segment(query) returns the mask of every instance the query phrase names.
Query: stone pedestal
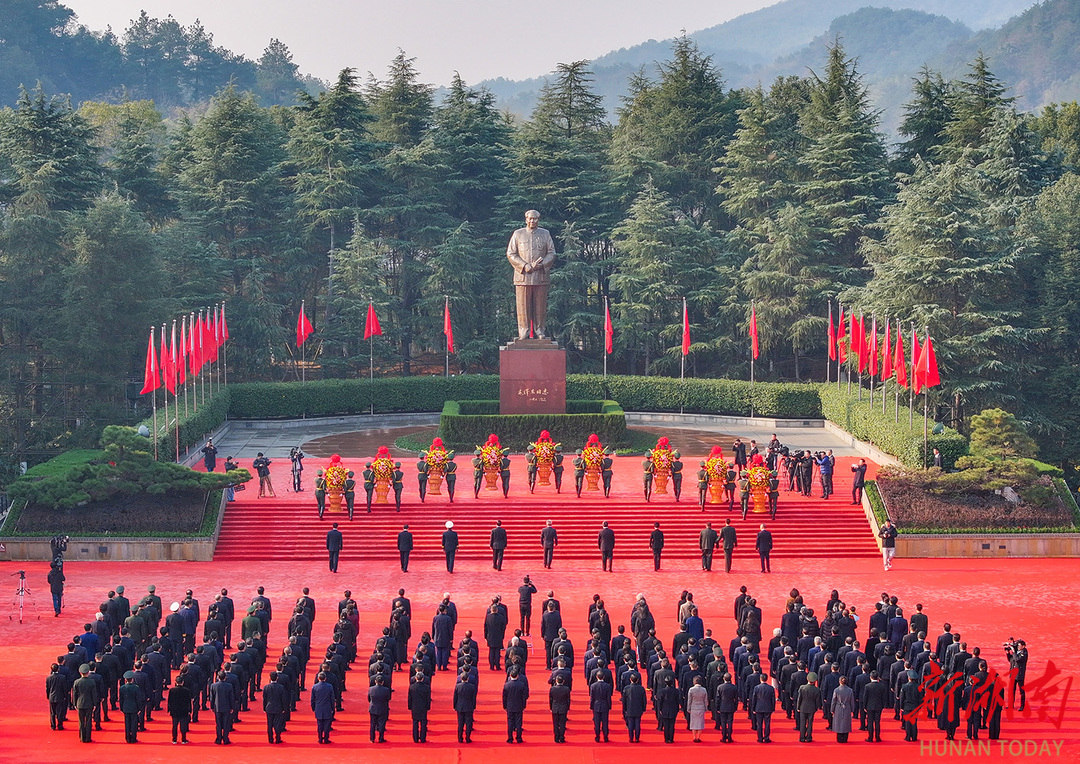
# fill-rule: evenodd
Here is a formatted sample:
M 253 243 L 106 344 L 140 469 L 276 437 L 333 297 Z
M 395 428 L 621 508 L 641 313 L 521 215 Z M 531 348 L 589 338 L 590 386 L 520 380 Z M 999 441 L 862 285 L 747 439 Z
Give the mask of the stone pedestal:
M 554 341 L 541 339 L 514 340 L 500 349 L 500 414 L 566 414 L 566 353 Z

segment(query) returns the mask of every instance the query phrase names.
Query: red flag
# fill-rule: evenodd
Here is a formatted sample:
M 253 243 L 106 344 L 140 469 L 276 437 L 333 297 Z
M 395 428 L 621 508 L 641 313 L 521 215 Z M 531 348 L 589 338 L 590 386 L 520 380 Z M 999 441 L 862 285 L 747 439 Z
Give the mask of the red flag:
M 198 359 L 198 347 L 196 339 L 196 317 L 194 313 L 190 313 L 188 321 L 188 341 L 187 345 L 188 359 L 188 367 L 190 373 L 193 379 L 197 373 L 199 368 Z
M 448 298 L 447 296 L 444 306 L 444 334 L 446 338 L 447 350 L 450 353 L 454 353 L 454 339 L 451 318 L 449 311 Z
M 686 300 L 684 299 L 683 334 L 682 339 L 682 354 L 685 356 L 689 354 L 691 345 L 690 330 Z
M 610 314 L 609 306 L 607 298 L 605 298 L 605 350 L 608 355 L 613 354 L 613 326 Z
M 840 362 L 846 362 L 847 358 L 847 347 L 844 341 L 847 328 L 842 306 L 840 306 L 838 323 L 837 328 L 837 354 Z
M 912 366 L 911 383 L 913 391 L 916 395 L 920 393 L 923 385 L 922 380 L 918 372 L 918 362 L 921 356 L 921 351 L 916 332 L 912 328 L 912 354 L 911 352 Z
M 759 356 L 759 352 L 758 331 L 756 317 L 756 307 L 752 302 L 752 312 L 749 330 L 749 334 L 751 339 L 752 351 L 752 358 L 756 360 Z
M 878 355 L 877 332 L 876 315 L 872 320 L 872 328 L 869 351 L 869 373 L 871 377 L 877 376 L 878 370 Z
M 219 306 L 215 305 L 214 310 L 214 335 L 215 357 L 217 356 L 217 352 L 223 343 L 223 340 L 221 332 L 221 321 L 219 311 Z
M 895 347 L 895 352 L 893 364 L 896 376 L 897 382 L 901 387 L 907 388 L 908 382 L 907 366 L 905 357 L 904 344 L 902 334 L 898 326 L 898 332 Z
M 140 393 L 143 394 L 151 393 L 157 390 L 160 386 L 157 358 L 155 353 L 153 328 L 151 328 L 148 343 L 148 347 L 146 357 L 144 375 L 144 385 Z
M 202 311 L 200 311 L 198 321 L 199 368 L 201 369 L 206 365 L 209 360 L 210 354 L 209 344 L 207 340 L 208 332 L 208 325 Z
M 181 330 L 179 346 L 176 352 L 176 359 L 174 365 L 178 385 L 182 385 L 187 381 L 186 368 L 188 352 L 187 349 L 187 334 L 185 328 L 185 320 L 183 316 L 181 319 Z
M 229 334 L 227 324 L 225 310 L 225 303 L 221 303 L 221 329 L 222 345 L 229 338 Z
M 858 355 L 858 369 L 860 374 L 865 372 L 869 361 L 869 345 L 866 337 L 863 317 L 860 315 L 857 324 L 853 318 L 852 350 Z
M 885 330 L 881 359 L 881 378 L 883 382 L 891 377 L 894 372 L 894 367 L 891 342 L 891 321 L 887 320 Z
M 302 301 L 301 309 L 298 316 L 296 330 L 296 344 L 298 348 L 303 345 L 306 340 L 313 332 L 313 328 L 305 313 L 304 306 L 304 302 Z
M 167 391 L 175 394 L 176 390 L 175 362 L 168 344 L 165 331 L 163 326 L 160 345 L 160 354 L 164 385 Z
M 915 375 L 921 385 L 926 388 L 938 386 L 941 382 L 936 361 L 936 357 L 931 338 L 928 335 L 922 349 L 915 373 Z
M 373 336 L 378 335 L 382 335 L 381 327 L 372 302 L 369 302 L 369 308 L 367 313 L 365 329 L 364 339 L 369 339 Z
M 834 323 L 831 305 L 831 300 L 829 306 L 828 344 L 829 359 L 834 361 L 838 358 L 836 345 L 837 339 Z
M 210 363 L 214 363 L 217 353 L 217 344 L 215 336 L 215 326 L 216 316 L 212 316 L 211 309 L 208 305 L 206 309 L 205 332 L 205 337 L 204 341 L 206 360 Z

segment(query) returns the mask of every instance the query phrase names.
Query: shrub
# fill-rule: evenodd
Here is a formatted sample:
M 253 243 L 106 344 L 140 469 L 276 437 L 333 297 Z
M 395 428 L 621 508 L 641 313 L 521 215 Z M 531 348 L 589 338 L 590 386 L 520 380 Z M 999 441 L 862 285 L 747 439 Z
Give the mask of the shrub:
M 617 447 L 626 441 L 625 413 L 615 401 L 578 401 L 568 402 L 568 409 L 597 409 L 596 413 L 514 415 L 498 415 L 499 401 L 448 401 L 443 408 L 439 432 L 448 447 L 465 453 L 485 442 L 489 434 L 496 433 L 503 447 L 522 452 L 545 429 L 549 431 L 555 441 L 563 443 L 566 451 L 571 452 L 584 445 L 589 435 L 595 432 L 604 444 Z
M 923 423 L 921 417 L 916 417 L 910 429 L 906 417 L 902 411 L 900 421 L 896 423 L 894 415 L 881 413 L 879 406 L 871 407 L 867 398 L 861 401 L 851 398 L 843 389 L 837 390 L 835 384 L 819 385 L 819 391 L 823 415 L 828 419 L 860 439 L 867 440 L 884 451 L 897 457 L 907 467 L 926 467 L 935 447 L 941 451 L 944 470 L 951 469 L 958 458 L 968 453 L 968 443 L 957 431 L 946 428 L 941 434 L 929 434 L 925 456 L 923 450 Z
M 226 473 L 201 473 L 172 462 L 155 462 L 148 450 L 150 441 L 139 435 L 133 427 L 108 426 L 102 436 L 103 455 L 98 460 L 76 464 L 66 470 L 40 477 L 25 475 L 10 486 L 9 495 L 14 501 L 54 508 L 71 508 L 84 503 L 106 501 L 120 497 L 144 493 L 152 495 L 171 495 L 197 491 L 203 494 L 231 483 L 249 481 L 250 475 L 245 469 Z

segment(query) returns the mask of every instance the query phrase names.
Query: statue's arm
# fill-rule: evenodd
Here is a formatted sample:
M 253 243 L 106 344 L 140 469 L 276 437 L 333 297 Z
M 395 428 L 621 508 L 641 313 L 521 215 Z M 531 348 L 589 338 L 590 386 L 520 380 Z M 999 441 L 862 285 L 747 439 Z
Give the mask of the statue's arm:
M 522 271 L 526 265 L 525 261 L 520 255 L 518 251 L 517 239 L 515 235 L 512 235 L 508 243 L 507 254 L 508 259 L 515 269 L 519 271 Z
M 550 268 L 554 263 L 556 255 L 555 248 L 552 237 L 548 234 L 545 238 L 543 254 L 537 269 L 545 270 Z

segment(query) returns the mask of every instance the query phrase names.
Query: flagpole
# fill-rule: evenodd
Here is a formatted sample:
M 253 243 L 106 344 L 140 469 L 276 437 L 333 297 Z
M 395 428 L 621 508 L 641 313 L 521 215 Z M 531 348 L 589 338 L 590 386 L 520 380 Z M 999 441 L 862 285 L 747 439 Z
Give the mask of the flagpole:
M 876 313 L 872 313 L 872 327 L 871 340 L 873 344 L 870 350 L 869 358 L 871 362 L 875 362 L 877 351 Z M 870 390 L 869 405 L 873 408 L 875 384 L 874 377 L 876 372 L 876 368 L 870 368 L 869 379 L 870 377 Z
M 836 342 L 837 382 L 837 390 L 840 391 L 841 387 L 841 370 L 840 347 L 840 341 L 839 337 L 841 329 L 840 323 L 842 323 L 843 313 L 842 304 L 838 299 L 838 320 Z
M 895 401 L 895 422 L 898 423 L 899 419 L 899 407 L 900 389 L 901 389 L 898 378 L 899 371 L 896 369 L 897 381 Z M 902 349 L 903 340 L 901 324 L 900 320 L 898 318 L 897 327 L 897 339 Z
M 924 470 L 930 466 L 927 463 L 928 437 L 928 393 L 929 387 L 925 384 L 926 380 L 924 380 L 924 445 L 923 452 Z M 928 331 L 928 327 L 924 327 L 924 349 L 926 344 L 930 340 Z
M 192 413 L 197 413 L 198 409 L 198 394 L 197 383 L 195 379 L 194 360 L 194 336 L 195 314 L 193 310 L 189 316 L 188 325 L 189 329 L 187 353 L 189 374 L 192 390 Z
M 909 378 L 909 431 L 913 426 L 913 403 L 916 359 L 914 350 L 916 338 L 915 331 L 914 322 L 911 321 L 912 342 L 911 347 L 911 353 L 912 357 L 911 364 L 911 374 Z
M 449 345 L 450 339 L 448 334 L 444 330 L 444 338 L 446 347 L 445 362 L 445 378 L 449 378 L 449 352 L 450 354 Z M 444 295 L 444 308 L 445 312 L 444 315 L 448 315 L 448 295 Z
M 226 339 L 223 331 L 222 342 L 222 363 L 224 375 L 224 383 L 227 388 L 227 362 Z M 226 321 L 225 316 L 225 304 L 224 300 L 221 304 L 221 313 L 222 325 L 224 329 Z
M 848 343 L 847 362 L 848 366 L 847 371 L 847 394 L 850 398 L 851 392 L 852 376 L 851 367 L 853 359 L 854 339 L 854 335 L 853 331 L 849 331 Z M 850 317 L 848 323 L 853 330 L 853 321 Z
M 885 374 L 885 364 L 890 362 L 892 360 L 883 356 L 881 360 L 882 362 L 882 368 L 881 375 L 883 380 L 882 385 L 881 397 L 882 399 L 882 409 L 883 417 L 886 413 L 887 395 L 887 384 L 888 378 Z M 891 325 L 890 320 L 886 316 L 886 332 L 891 334 L 890 329 Z
M 158 461 L 158 441 L 157 430 L 158 426 L 156 396 L 156 387 L 151 392 L 153 419 L 153 430 L 154 460 Z M 155 327 L 152 325 L 150 329 L 150 340 L 151 354 L 157 351 L 154 345 L 154 335 Z M 161 364 L 155 364 L 154 372 L 155 378 L 155 386 L 157 382 L 158 368 Z
M 207 373 L 208 378 L 207 382 L 209 394 L 212 400 L 213 394 L 213 372 L 214 358 L 210 357 L 208 360 L 209 367 Z M 211 314 L 210 306 L 206 306 L 207 322 L 209 325 Z
M 205 374 L 201 374 L 204 361 L 203 332 L 202 310 L 200 308 L 199 333 L 199 353 L 200 375 L 200 386 L 202 398 L 202 402 L 205 406 L 206 397 Z
M 681 356 L 680 389 L 680 414 L 684 414 L 685 396 L 685 363 L 686 355 L 684 351 Z M 685 296 L 683 300 L 684 306 L 684 322 L 687 315 L 687 304 Z
M 168 389 L 165 383 L 168 373 L 168 367 L 165 363 L 164 358 L 165 353 L 162 354 L 163 375 L 162 373 L 164 391 L 163 396 L 164 418 L 164 432 L 167 436 L 169 427 L 168 400 Z M 167 325 L 163 323 L 161 331 L 162 346 L 164 346 Z M 158 433 L 155 430 L 155 441 L 158 437 Z
M 302 384 L 306 384 L 306 337 L 304 342 L 301 345 L 302 356 L 301 369 L 301 378 Z M 305 316 L 305 301 L 302 299 L 301 308 L 301 316 Z
M 753 344 L 753 338 L 751 344 L 750 382 L 750 417 L 754 418 L 754 399 L 753 395 L 755 376 L 755 356 Z M 756 305 L 754 300 L 752 300 L 752 319 L 756 322 Z M 756 324 L 755 331 L 756 333 Z
M 831 360 L 830 356 L 835 350 L 835 332 L 829 339 L 831 346 L 828 350 L 826 357 L 826 383 L 831 382 Z M 831 298 L 828 302 L 829 323 L 831 328 L 833 323 L 832 318 L 832 309 Z
M 186 419 L 188 416 L 188 377 L 191 376 L 187 374 L 185 369 L 184 392 L 184 415 Z M 182 355 L 185 359 L 187 356 L 185 344 L 187 343 L 186 334 L 183 329 L 185 317 L 181 316 L 181 340 L 182 338 L 181 346 L 185 351 Z M 176 322 L 174 318 L 174 331 Z
M 609 298 L 605 296 L 605 328 L 604 351 L 603 374 L 605 389 L 606 391 L 608 368 L 607 334 L 607 326 L 606 326 L 609 315 Z
M 221 334 L 221 320 L 219 317 L 219 304 L 215 304 L 215 318 L 217 319 L 215 322 L 215 336 L 217 343 L 219 349 L 223 351 L 224 347 L 224 340 Z M 218 390 L 220 394 L 222 383 L 222 374 L 221 363 L 217 363 L 217 378 Z
M 369 337 L 369 393 L 371 397 L 370 400 L 370 412 L 373 417 L 374 411 L 374 398 L 373 375 L 373 335 Z

